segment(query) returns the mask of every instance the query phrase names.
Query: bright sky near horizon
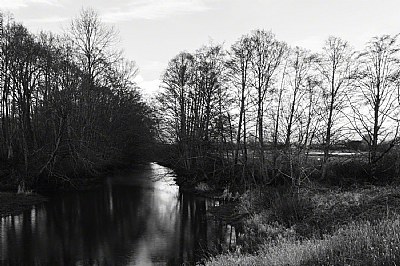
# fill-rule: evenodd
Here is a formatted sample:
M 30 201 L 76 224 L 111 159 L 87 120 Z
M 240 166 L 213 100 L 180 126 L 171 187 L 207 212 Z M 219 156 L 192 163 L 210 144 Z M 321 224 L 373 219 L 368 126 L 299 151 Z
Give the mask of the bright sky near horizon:
M 78 16 L 82 8 L 90 7 L 96 10 L 104 22 L 112 24 L 120 31 L 121 45 L 128 59 L 135 60 L 141 71 L 135 80 L 143 89 L 145 94 L 152 95 L 158 88 L 162 73 L 171 58 L 181 51 L 194 51 L 211 40 L 215 43 L 224 43 L 227 48 L 241 36 L 255 29 L 263 29 L 270 30 L 276 34 L 277 38 L 293 46 L 297 45 L 315 51 L 320 50 L 328 36 L 333 35 L 344 39 L 357 49 L 361 49 L 371 37 L 384 34 L 400 34 L 400 2 L 395 0 L 112 0 L 0 0 L 0 11 L 10 11 L 14 16 L 15 20 L 22 23 L 35 33 L 41 30 L 59 32 L 67 29 L 72 18 Z

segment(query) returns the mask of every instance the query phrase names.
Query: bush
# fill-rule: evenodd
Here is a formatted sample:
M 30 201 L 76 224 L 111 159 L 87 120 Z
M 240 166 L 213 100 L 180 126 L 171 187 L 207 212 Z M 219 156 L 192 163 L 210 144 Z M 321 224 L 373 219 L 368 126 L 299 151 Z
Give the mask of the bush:
M 268 210 L 269 214 L 267 220 L 270 222 L 277 222 L 287 227 L 291 226 L 302 220 L 312 212 L 312 207 L 310 199 L 302 196 L 284 187 L 276 188 L 266 187 L 247 192 L 242 195 L 240 205 L 242 209 L 244 209 L 249 212 L 257 212 L 257 210 Z
M 358 184 L 372 183 L 373 181 L 370 176 L 370 168 L 368 163 L 362 161 L 354 160 L 343 162 L 335 161 L 328 163 L 327 168 L 327 172 L 326 179 L 321 181 L 328 185 L 335 186 L 348 187 L 353 185 Z
M 321 183 L 328 185 L 335 186 L 348 187 L 356 185 L 374 184 L 375 185 L 384 185 L 399 181 L 400 167 L 399 156 L 393 152 L 392 152 L 385 155 L 382 159 L 377 162 L 373 173 L 371 164 L 369 164 L 367 158 L 353 158 L 350 160 L 344 161 L 334 157 L 331 160 L 327 165 L 327 174 L 325 180 L 320 180 Z
M 312 203 L 310 199 L 293 192 L 284 188 L 278 188 L 266 187 L 247 191 L 241 196 L 238 211 L 242 213 L 250 213 L 250 216 L 244 223 L 243 245 L 242 250 L 249 252 L 253 252 L 258 249 L 258 246 L 267 240 L 271 241 L 281 237 L 289 237 L 294 238 L 312 235 L 314 229 L 306 225 L 305 220 L 312 215 Z

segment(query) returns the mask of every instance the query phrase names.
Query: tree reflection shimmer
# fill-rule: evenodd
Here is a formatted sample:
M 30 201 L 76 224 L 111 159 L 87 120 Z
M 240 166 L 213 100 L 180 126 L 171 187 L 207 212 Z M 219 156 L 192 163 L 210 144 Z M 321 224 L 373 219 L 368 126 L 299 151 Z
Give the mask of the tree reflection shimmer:
M 106 187 L 95 191 L 70 193 L 56 196 L 47 202 L 17 216 L 4 217 L 0 221 L 0 260 L 2 265 L 155 265 L 179 265 L 185 262 L 191 264 L 202 259 L 204 251 L 217 250 L 222 234 L 227 234 L 212 221 L 207 221 L 205 213 L 210 201 L 194 197 L 189 194 L 181 193 L 173 181 L 174 175 L 169 169 L 155 164 L 150 164 L 136 169 L 127 174 L 113 176 L 108 178 Z

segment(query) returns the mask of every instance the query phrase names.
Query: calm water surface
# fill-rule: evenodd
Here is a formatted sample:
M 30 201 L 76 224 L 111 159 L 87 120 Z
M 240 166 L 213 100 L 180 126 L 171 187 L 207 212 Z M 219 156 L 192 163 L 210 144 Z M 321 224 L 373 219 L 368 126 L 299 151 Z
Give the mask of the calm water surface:
M 55 196 L 46 203 L 36 206 L 20 215 L 0 218 L 0 265 L 191 265 L 203 259 L 205 251 L 214 251 L 221 248 L 222 242 L 226 241 L 229 230 L 206 218 L 206 209 L 216 203 L 180 192 L 173 180 L 174 174 L 167 168 L 152 163 L 132 171 L 128 174 L 118 175 L 108 178 L 106 187 L 95 191 L 71 193 Z

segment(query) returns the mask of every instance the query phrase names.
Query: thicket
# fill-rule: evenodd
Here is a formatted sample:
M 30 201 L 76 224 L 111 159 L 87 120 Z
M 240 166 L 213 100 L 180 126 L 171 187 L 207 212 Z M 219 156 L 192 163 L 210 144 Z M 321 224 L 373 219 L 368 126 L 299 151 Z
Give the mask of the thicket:
M 221 45 L 209 44 L 193 52 L 182 52 L 171 59 L 162 77 L 162 91 L 158 96 L 161 135 L 166 144 L 163 148 L 164 160 L 199 191 L 224 188 L 221 199 L 234 201 L 209 210 L 213 217 L 235 228 L 236 251 L 209 259 L 207 265 L 393 265 L 399 262 L 398 238 L 399 202 L 398 184 L 400 171 L 399 149 L 400 73 L 400 47 L 395 36 L 384 35 L 372 38 L 361 51 L 354 50 L 348 42 L 337 37 L 329 37 L 318 53 L 298 47 L 290 47 L 269 31 L 256 30 L 242 36 L 227 50 Z M 377 184 L 390 186 L 365 188 Z M 231 250 L 232 230 L 228 246 Z
M 158 96 L 158 105 L 162 119 L 161 130 L 165 142 L 170 144 L 171 149 L 164 158 L 175 168 L 187 173 L 196 180 L 214 183 L 218 187 L 249 187 L 253 184 L 262 185 L 284 185 L 296 187 L 309 180 L 315 180 L 336 185 L 349 185 L 353 183 L 385 183 L 395 181 L 399 173 L 398 153 L 399 99 L 398 83 L 400 70 L 400 51 L 396 36 L 385 35 L 372 38 L 361 51 L 355 51 L 348 42 L 337 37 L 329 37 L 320 52 L 314 52 L 298 47 L 289 47 L 285 42 L 278 40 L 272 32 L 256 30 L 242 36 L 227 50 L 221 45 L 210 44 L 192 52 L 181 52 L 171 60 L 162 77 L 162 91 Z
M 12 19 L 11 15 L 1 14 L 0 21 L 0 182 L 4 188 L 14 189 L 18 186 L 22 189 L 35 188 L 43 184 L 60 185 L 69 185 L 74 178 L 83 178 L 93 176 L 115 164 L 144 160 L 149 155 L 148 148 L 153 141 L 155 132 L 154 127 L 153 111 L 142 99 L 136 84 L 132 80 L 138 70 L 134 62 L 126 60 L 117 48 L 118 37 L 114 29 L 102 23 L 94 10 L 82 10 L 80 15 L 73 19 L 69 29 L 62 35 L 42 32 L 34 35 L 25 27 Z

